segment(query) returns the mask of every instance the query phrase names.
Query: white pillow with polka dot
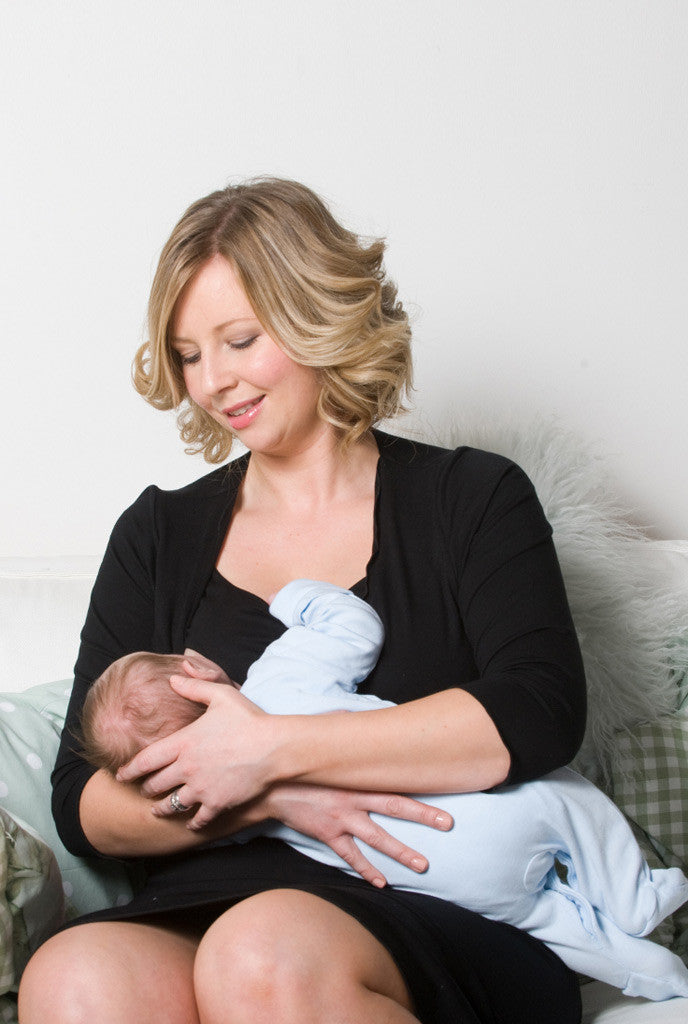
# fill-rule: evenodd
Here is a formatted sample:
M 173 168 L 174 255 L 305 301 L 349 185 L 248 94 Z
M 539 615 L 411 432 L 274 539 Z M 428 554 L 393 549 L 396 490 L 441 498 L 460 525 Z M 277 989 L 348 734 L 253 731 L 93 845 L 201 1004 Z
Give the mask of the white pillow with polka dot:
M 132 891 L 129 875 L 122 864 L 107 860 L 78 858 L 68 852 L 59 838 L 52 817 L 50 805 L 51 795 L 50 776 L 57 751 L 71 687 L 71 679 L 35 686 L 20 693 L 15 692 L 0 694 L 0 805 L 13 815 L 28 823 L 53 851 L 61 871 L 67 904 L 68 918 L 128 901 Z

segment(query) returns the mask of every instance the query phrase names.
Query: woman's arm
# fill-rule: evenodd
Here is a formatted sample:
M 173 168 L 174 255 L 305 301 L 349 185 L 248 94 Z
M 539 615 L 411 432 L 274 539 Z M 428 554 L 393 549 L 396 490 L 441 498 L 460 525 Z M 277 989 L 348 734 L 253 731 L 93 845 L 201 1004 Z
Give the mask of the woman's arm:
M 202 836 L 190 831 L 186 826 L 188 815 L 176 815 L 164 818 L 156 817 L 152 814 L 151 800 L 142 795 L 138 785 L 118 783 L 107 771 L 99 770 L 88 780 L 82 792 L 80 803 L 81 827 L 93 850 L 104 855 L 121 858 L 149 856 L 180 852 L 230 834 L 259 820 L 246 808 L 238 808 L 217 817 Z
M 397 707 L 357 713 L 355 727 L 342 716 L 328 715 L 319 722 L 295 715 L 286 728 L 273 735 L 268 759 L 271 773 L 280 780 L 295 780 L 334 785 L 348 785 L 363 789 L 373 786 L 413 793 L 469 792 L 490 789 L 505 781 L 509 772 L 510 756 L 492 720 L 477 699 L 463 689 L 449 689 Z
M 127 780 L 152 771 L 157 773 L 145 783 L 146 792 L 153 796 L 183 784 L 182 799 L 204 804 L 192 823 L 199 828 L 230 803 L 247 798 L 278 780 L 296 779 L 327 784 L 389 789 L 414 793 L 468 791 L 533 778 L 569 761 L 581 740 L 585 714 L 585 688 L 581 659 L 548 526 L 528 478 L 505 460 L 490 460 L 486 501 L 477 509 L 466 502 L 466 482 L 452 490 L 451 481 L 442 487 L 453 499 L 434 513 L 438 529 L 446 534 L 446 559 L 456 576 L 456 607 L 473 652 L 477 674 L 457 688 L 450 679 L 437 680 L 435 694 L 392 708 L 329 718 L 268 717 L 243 702 L 240 694 L 227 695 L 190 729 L 204 730 L 193 736 L 185 730 L 171 739 L 145 749 L 121 774 Z M 192 750 L 198 741 L 217 752 L 201 770 L 194 764 Z M 175 683 L 182 695 L 206 701 L 208 696 L 201 683 Z M 233 766 L 231 772 L 210 769 L 210 762 Z M 472 516 L 471 530 L 466 530 L 465 521 Z M 251 751 L 245 738 L 250 729 Z
M 151 650 L 155 628 L 155 579 L 156 563 L 155 488 L 147 488 L 120 517 L 113 529 L 92 592 L 75 668 L 75 676 L 57 758 L 52 774 L 52 810 L 58 832 L 66 848 L 78 856 L 93 856 L 101 852 L 81 823 L 82 798 L 88 788 L 89 796 L 100 794 L 101 804 L 96 808 L 101 826 L 112 816 L 112 829 L 121 828 L 123 836 L 135 829 L 145 806 L 130 801 L 122 805 L 124 793 L 110 791 L 103 783 L 104 772 L 94 782 L 95 770 L 80 756 L 79 725 L 84 699 L 92 682 L 116 659 L 135 650 Z M 124 805 L 132 815 L 121 818 Z M 104 847 L 103 853 L 113 852 Z
M 187 698 L 208 704 L 208 710 L 195 722 L 176 733 L 145 748 L 117 774 L 125 782 L 150 774 L 141 787 L 150 798 L 179 785 L 181 802 L 202 805 L 188 825 L 200 829 L 225 809 L 252 799 L 278 782 L 298 781 L 328 786 L 412 793 L 464 792 L 490 788 L 504 781 L 509 771 L 509 755 L 490 717 L 475 698 L 461 689 L 446 690 L 401 706 L 344 714 L 279 716 L 265 714 L 239 692 L 198 680 L 174 678 L 175 689 Z M 155 814 L 167 815 L 171 812 L 167 799 L 155 802 Z
M 351 790 L 299 784 L 277 784 L 256 800 L 220 814 L 201 832 L 187 828 L 188 814 L 165 817 L 153 817 L 151 800 L 143 797 L 137 785 L 117 783 L 106 771 L 97 771 L 85 786 L 80 805 L 82 825 L 94 849 L 110 856 L 123 858 L 162 855 L 188 850 L 274 818 L 327 844 L 364 879 L 378 886 L 386 884 L 385 878 L 363 855 L 354 837 L 419 873 L 427 870 L 428 863 L 424 855 L 395 839 L 369 817 L 372 812 L 418 822 L 440 830 L 448 830 L 452 825 L 452 818 L 436 808 L 391 794 L 358 792 Z

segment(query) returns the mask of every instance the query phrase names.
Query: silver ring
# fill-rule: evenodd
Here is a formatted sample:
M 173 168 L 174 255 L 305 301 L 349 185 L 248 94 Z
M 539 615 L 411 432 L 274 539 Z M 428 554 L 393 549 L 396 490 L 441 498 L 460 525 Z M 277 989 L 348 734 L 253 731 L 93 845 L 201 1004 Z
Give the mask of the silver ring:
M 184 813 L 190 809 L 188 806 L 183 804 L 179 798 L 178 794 L 178 790 L 174 790 L 170 796 L 170 803 L 174 811 L 180 813 Z

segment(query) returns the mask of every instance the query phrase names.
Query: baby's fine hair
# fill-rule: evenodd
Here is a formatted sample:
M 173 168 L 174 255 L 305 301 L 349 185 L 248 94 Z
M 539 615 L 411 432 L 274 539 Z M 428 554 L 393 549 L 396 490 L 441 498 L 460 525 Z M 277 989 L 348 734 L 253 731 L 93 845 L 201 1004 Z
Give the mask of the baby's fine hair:
M 111 664 L 92 685 L 85 699 L 81 716 L 79 741 L 82 755 L 90 764 L 115 774 L 118 769 L 148 744 L 196 720 L 206 709 L 205 705 L 188 700 L 175 692 L 168 681 L 172 674 L 183 674 L 183 655 L 136 652 L 124 656 Z

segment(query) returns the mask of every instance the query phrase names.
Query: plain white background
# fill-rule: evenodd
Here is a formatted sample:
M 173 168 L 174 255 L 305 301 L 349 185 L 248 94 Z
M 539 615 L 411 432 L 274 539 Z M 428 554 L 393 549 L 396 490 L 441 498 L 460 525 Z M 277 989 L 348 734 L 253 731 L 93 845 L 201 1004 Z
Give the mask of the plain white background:
M 416 407 L 431 425 L 455 414 L 476 418 L 552 416 L 610 457 L 610 482 L 656 537 L 688 537 L 687 425 L 688 214 L 688 4 L 679 0 L 199 0 L 0 0 L 0 188 L 3 421 L 0 555 L 100 554 L 116 515 L 150 482 L 176 487 L 206 471 L 201 458 L 184 456 L 172 416 L 148 408 L 128 383 L 131 355 L 143 337 L 146 297 L 159 249 L 182 210 L 195 198 L 234 179 L 265 173 L 299 178 L 322 193 L 351 228 L 388 237 L 387 266 L 415 315 Z

